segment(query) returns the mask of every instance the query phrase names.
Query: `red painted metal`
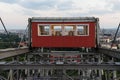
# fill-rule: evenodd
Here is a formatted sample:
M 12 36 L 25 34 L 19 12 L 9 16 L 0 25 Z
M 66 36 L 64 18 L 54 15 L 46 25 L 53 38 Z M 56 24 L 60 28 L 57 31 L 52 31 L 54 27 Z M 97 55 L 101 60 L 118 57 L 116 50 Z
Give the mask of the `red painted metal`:
M 91 47 L 95 47 L 96 45 L 96 39 L 95 22 L 63 22 L 65 23 L 61 22 L 32 22 L 32 47 L 73 47 L 71 48 L 76 47 L 88 47 L 86 48 Z M 38 30 L 37 28 L 38 24 L 89 24 L 89 36 L 38 36 Z

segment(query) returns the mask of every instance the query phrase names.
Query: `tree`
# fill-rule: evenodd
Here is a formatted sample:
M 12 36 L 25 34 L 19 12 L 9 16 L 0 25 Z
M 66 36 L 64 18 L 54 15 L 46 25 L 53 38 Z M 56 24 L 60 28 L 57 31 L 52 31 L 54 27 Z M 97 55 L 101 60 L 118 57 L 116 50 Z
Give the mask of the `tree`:
M 19 42 L 20 42 L 20 39 L 18 35 L 14 33 L 9 33 L 9 35 L 1 33 L 0 34 L 0 47 L 1 49 L 13 47 L 17 47 Z

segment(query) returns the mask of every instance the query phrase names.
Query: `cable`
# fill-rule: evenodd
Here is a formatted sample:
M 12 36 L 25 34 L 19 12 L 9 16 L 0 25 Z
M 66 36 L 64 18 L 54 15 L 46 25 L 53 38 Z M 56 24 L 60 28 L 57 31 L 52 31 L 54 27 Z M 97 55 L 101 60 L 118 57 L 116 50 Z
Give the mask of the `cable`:
M 115 43 L 118 32 L 119 31 L 120 23 L 119 24 L 114 37 L 113 44 Z
M 112 42 L 111 47 L 112 48 L 115 43 L 116 46 L 116 39 L 120 26 L 120 22 L 118 26 L 118 27 L 114 36 L 114 38 Z
M 21 39 L 19 43 L 18 48 L 20 48 L 20 43 L 24 40 L 24 36 L 27 35 L 28 26 L 27 26 L 23 34 L 24 34 Z
M 3 22 L 1 17 L 0 16 L 0 20 L 4 28 L 4 29 L 8 36 L 9 36 L 9 33 L 6 28 Z
M 7 29 L 4 24 L 1 17 L 0 16 L 0 20 L 6 33 L 9 39 L 10 36 L 8 31 L 7 30 Z M 12 45 L 11 41 L 10 40 L 9 43 L 11 47 Z

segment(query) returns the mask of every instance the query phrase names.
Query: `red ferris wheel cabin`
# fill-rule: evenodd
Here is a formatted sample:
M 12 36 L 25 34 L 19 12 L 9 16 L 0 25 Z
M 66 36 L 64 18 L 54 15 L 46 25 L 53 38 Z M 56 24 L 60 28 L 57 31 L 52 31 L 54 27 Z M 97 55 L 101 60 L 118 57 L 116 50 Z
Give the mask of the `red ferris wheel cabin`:
M 96 47 L 98 43 L 97 39 L 98 35 L 98 29 L 99 27 L 98 22 L 98 18 L 90 17 L 32 17 L 34 18 L 29 18 L 29 36 L 30 40 L 29 42 L 31 46 L 31 47 L 35 48 L 39 48 L 44 47 L 51 48 L 55 47 L 60 48 L 67 48 L 65 47 L 72 48 L 78 48 L 85 47 L 87 48 Z

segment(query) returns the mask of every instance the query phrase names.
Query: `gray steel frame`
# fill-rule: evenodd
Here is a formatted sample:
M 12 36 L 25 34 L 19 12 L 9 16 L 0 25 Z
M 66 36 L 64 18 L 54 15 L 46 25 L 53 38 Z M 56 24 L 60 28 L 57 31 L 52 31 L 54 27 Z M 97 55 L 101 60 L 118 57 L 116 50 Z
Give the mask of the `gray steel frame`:
M 0 69 L 67 69 L 65 70 L 70 69 L 76 69 L 80 70 L 78 69 L 82 70 L 86 69 L 84 70 L 89 69 L 94 70 L 98 69 L 111 70 L 120 70 L 120 65 L 112 64 L 66 64 L 62 65 L 64 64 L 59 65 L 55 64 L 3 64 L 5 65 L 1 64 L 0 65 Z
M 31 20 L 33 22 L 97 22 L 95 21 L 99 19 L 98 18 L 92 17 L 32 17 Z

